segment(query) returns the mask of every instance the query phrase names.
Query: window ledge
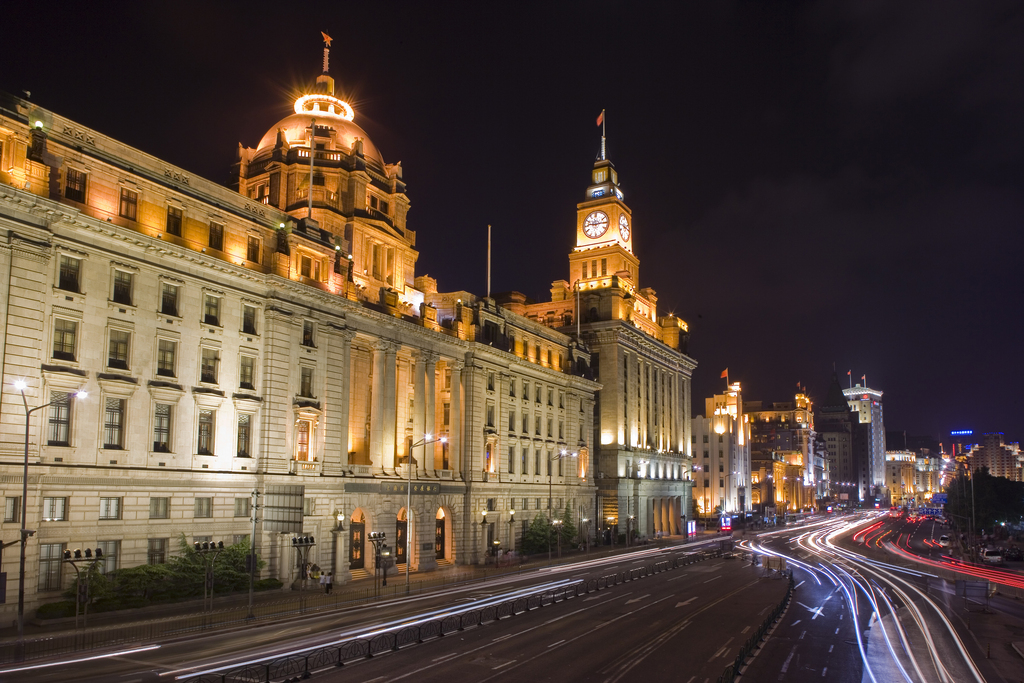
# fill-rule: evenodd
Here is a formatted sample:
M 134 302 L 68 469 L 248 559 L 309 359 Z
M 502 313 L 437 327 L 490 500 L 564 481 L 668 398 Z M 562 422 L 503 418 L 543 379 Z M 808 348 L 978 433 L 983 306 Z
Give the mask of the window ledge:
M 113 300 L 108 300 L 107 305 L 109 310 L 116 310 L 121 313 L 127 313 L 125 314 L 135 315 L 137 311 L 137 305 L 131 304 L 119 303 Z

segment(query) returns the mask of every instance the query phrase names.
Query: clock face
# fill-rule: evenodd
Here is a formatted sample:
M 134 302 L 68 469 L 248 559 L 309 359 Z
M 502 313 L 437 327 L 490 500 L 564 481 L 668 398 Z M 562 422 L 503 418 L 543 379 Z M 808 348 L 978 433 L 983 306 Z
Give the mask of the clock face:
M 596 238 L 600 237 L 607 231 L 609 224 L 608 216 L 604 212 L 596 211 L 588 215 L 585 220 L 583 226 L 584 233 L 591 238 Z
M 630 233 L 630 229 L 629 222 L 626 216 L 622 214 L 619 219 L 619 232 L 621 237 L 623 241 L 629 241 Z

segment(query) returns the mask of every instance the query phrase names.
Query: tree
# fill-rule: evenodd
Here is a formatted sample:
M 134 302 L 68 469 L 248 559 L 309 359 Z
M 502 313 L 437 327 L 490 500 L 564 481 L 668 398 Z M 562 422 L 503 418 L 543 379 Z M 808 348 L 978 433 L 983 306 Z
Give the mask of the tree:
M 551 538 L 552 528 L 545 514 L 536 514 L 528 527 L 522 542 L 522 548 L 524 553 L 529 554 L 535 554 L 547 551 L 550 538 Z
M 573 545 L 577 543 L 578 530 L 573 520 L 574 514 L 567 500 L 566 505 L 561 518 L 562 522 L 562 528 L 561 532 L 563 542 L 569 545 Z
M 999 523 L 1008 522 L 1019 523 L 1024 515 L 1024 483 L 1016 482 L 1006 478 L 992 476 L 986 466 L 972 472 L 973 480 L 966 472 L 960 471 L 946 488 L 947 500 L 945 508 L 947 516 L 957 524 L 958 528 L 965 530 L 969 529 L 973 519 L 977 526 L 975 530 L 985 530 L 990 533 Z

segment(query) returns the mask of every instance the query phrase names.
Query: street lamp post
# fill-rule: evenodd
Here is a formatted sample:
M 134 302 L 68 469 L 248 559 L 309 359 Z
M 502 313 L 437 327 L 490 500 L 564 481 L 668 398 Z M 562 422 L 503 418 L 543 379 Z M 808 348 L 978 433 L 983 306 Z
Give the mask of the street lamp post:
M 555 526 L 556 530 L 557 546 L 558 558 L 562 557 L 561 556 L 561 529 L 563 524 L 563 520 L 553 520 L 552 524 Z
M 213 606 L 214 576 L 214 568 L 217 557 L 223 552 L 224 548 L 223 540 L 218 543 L 204 541 L 204 542 L 194 542 L 194 549 L 202 561 L 204 566 L 204 611 L 207 610 L 207 592 L 209 595 L 209 611 L 212 611 Z
M 558 461 L 565 458 L 571 458 L 578 457 L 578 453 L 568 451 L 564 449 L 551 458 L 548 465 L 549 475 L 549 495 L 548 500 L 549 524 L 553 524 L 553 499 L 552 495 L 553 489 L 553 471 L 551 466 L 551 462 Z M 548 559 L 551 560 L 551 555 L 550 532 L 548 535 Z
M 67 403 L 70 409 L 72 394 L 68 394 L 62 399 L 53 401 L 30 409 L 27 404 L 25 393 L 27 386 L 26 382 L 19 380 L 14 382 L 14 386 L 21 394 L 25 411 L 24 467 L 23 472 L 23 486 L 21 508 L 19 584 L 18 611 L 17 625 L 18 629 L 18 639 L 17 660 L 23 659 L 24 635 L 25 573 L 27 541 L 30 536 L 34 535 L 35 531 L 27 529 L 27 490 L 29 455 L 30 421 L 32 413 L 44 409 L 52 405 Z M 80 390 L 74 393 L 74 398 L 83 399 L 89 395 L 84 391 Z
M 375 553 L 375 566 L 374 579 L 375 595 L 377 592 L 377 574 L 381 564 L 382 550 L 386 545 L 386 532 L 370 532 L 367 537 L 374 547 Z M 386 588 L 386 567 L 384 573 L 384 582 L 383 584 Z
M 102 548 L 96 548 L 94 557 L 92 549 L 86 548 L 84 552 L 80 549 L 70 550 L 63 550 L 63 562 L 71 564 L 76 572 L 76 583 L 77 587 L 75 621 L 75 628 L 78 629 L 79 606 L 84 605 L 85 615 L 84 619 L 86 628 L 87 626 L 89 587 L 89 579 L 91 572 L 95 565 L 103 561 Z M 82 569 L 78 563 L 85 563 L 85 580 L 82 579 Z
M 590 541 L 589 532 L 589 518 L 583 516 L 582 521 L 582 525 L 584 530 L 584 534 L 586 546 L 586 553 L 589 554 L 589 539 Z
M 406 594 L 410 592 L 411 539 L 411 501 L 412 463 L 412 454 L 416 447 L 424 447 L 423 456 L 425 460 L 425 446 L 436 442 L 447 443 L 447 437 L 443 436 L 432 438 L 430 434 L 426 434 L 423 439 L 413 444 L 410 448 L 408 459 L 406 463 L 407 477 L 407 494 L 406 517 L 405 546 L 406 584 Z
M 309 572 L 308 559 L 309 552 L 312 546 L 316 545 L 314 536 L 292 537 L 292 546 L 298 551 L 300 559 L 300 569 L 301 587 L 300 594 L 301 598 L 300 603 L 300 609 L 304 612 L 305 598 L 305 592 Z
M 509 547 L 508 551 L 514 551 L 516 550 L 514 526 L 515 522 L 515 510 L 510 508 L 509 515 L 510 515 L 509 522 L 509 534 L 508 539 Z

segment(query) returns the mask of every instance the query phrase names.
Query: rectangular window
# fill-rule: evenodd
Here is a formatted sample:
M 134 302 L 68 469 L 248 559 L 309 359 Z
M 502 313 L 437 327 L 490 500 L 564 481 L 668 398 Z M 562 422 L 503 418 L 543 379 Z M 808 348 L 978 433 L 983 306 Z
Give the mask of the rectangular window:
M 515 399 L 516 395 L 515 384 L 515 379 L 511 379 L 509 383 L 509 396 Z
M 47 444 L 53 446 L 70 446 L 70 425 L 71 399 L 69 394 L 63 392 L 51 391 L 50 396 L 51 404 L 49 408 L 48 435 Z
M 164 315 L 168 315 L 178 317 L 178 309 L 179 287 L 168 283 L 162 283 L 161 288 L 161 305 L 160 312 Z
M 43 502 L 43 521 L 67 521 L 67 498 L 63 497 L 44 497 Z
M 241 389 L 254 390 L 254 372 L 255 360 L 252 356 L 240 355 L 239 376 L 239 386 Z
M 62 319 L 56 319 L 54 323 L 53 358 L 58 360 L 75 361 L 75 347 L 77 332 L 77 323 L 73 321 Z
M 183 212 L 180 208 L 172 207 L 168 207 L 166 221 L 166 231 L 168 234 L 180 237 L 182 233 L 182 226 Z
M 508 418 L 508 431 L 512 433 L 515 429 L 515 421 L 516 415 L 515 411 L 509 411 Z
M 136 220 L 137 216 L 138 196 L 138 192 L 125 188 L 121 188 L 120 193 L 119 212 L 119 216 L 131 220 Z
M 442 424 L 446 427 L 450 426 L 451 407 L 449 402 L 445 402 L 443 405 Z
M 100 497 L 100 503 L 99 520 L 117 520 L 121 519 L 121 497 Z
M 249 517 L 251 512 L 251 499 L 247 497 L 243 498 L 234 498 L 234 517 Z
M 535 449 L 534 466 L 534 475 L 540 475 L 542 471 L 541 466 L 541 453 L 540 449 Z
M 124 433 L 126 400 L 117 398 L 107 398 L 105 402 L 104 431 L 104 449 L 124 449 Z
M 495 375 L 493 372 L 489 372 L 487 376 L 487 390 L 492 391 L 494 390 L 495 382 Z
M 539 383 L 536 387 L 535 396 L 535 403 L 540 404 L 542 400 L 542 394 L 543 388 Z M 540 351 L 538 346 L 537 359 L 539 363 Z
M 116 540 L 109 540 L 107 541 L 98 541 L 97 546 L 102 552 L 104 558 L 97 565 L 98 571 L 102 574 L 107 574 L 116 570 L 120 553 L 120 541 Z
M 304 277 L 316 280 L 320 280 L 321 267 L 320 259 L 305 255 L 300 255 L 299 260 L 300 274 Z
M 168 544 L 168 539 L 164 538 L 158 539 L 148 539 L 147 558 L 147 564 L 154 565 L 165 564 Z
M 602 257 L 601 262 L 601 275 L 603 276 L 607 275 L 607 259 Z
M 508 474 L 515 474 L 515 447 L 509 445 L 508 452 Z
M 451 368 L 446 368 L 444 372 L 444 390 L 451 390 L 452 380 L 452 373 Z
M 219 297 L 208 294 L 204 296 L 204 324 L 220 326 L 220 305 L 221 301 Z
M 525 381 L 523 383 L 523 391 L 522 396 L 523 400 L 529 400 L 529 382 Z
M 213 518 L 212 507 L 213 497 L 196 497 L 194 500 L 194 518 Z
M 111 330 L 109 335 L 108 350 L 108 367 L 125 370 L 129 367 L 128 363 L 129 357 L 130 332 L 122 330 Z
M 80 202 L 85 202 L 86 198 L 86 187 L 87 177 L 84 172 L 69 168 L 66 172 L 65 193 L 65 198 L 69 200 Z
M 314 369 L 310 367 L 301 367 L 300 370 L 301 374 L 300 379 L 300 396 L 307 398 L 314 398 L 313 389 L 313 379 Z
M 61 255 L 60 259 L 58 288 L 67 291 L 78 293 L 80 289 L 81 259 Z
M 564 421 L 560 420 L 558 424 L 558 438 L 560 439 L 564 439 Z
M 547 394 L 547 406 L 553 406 L 553 389 L 549 388 Z M 550 350 L 549 353 L 549 363 L 550 365 Z
M 215 222 L 211 222 L 209 226 L 209 240 L 208 244 L 211 249 L 223 251 L 224 245 L 224 227 L 222 224 Z
M 547 437 L 552 439 L 553 435 L 553 419 L 549 417 L 547 420 Z
M 535 418 L 535 436 L 541 436 L 541 416 L 537 415 Z
M 199 410 L 199 417 L 197 446 L 197 453 L 201 455 L 212 455 L 214 451 L 214 436 L 215 418 L 214 411 L 210 410 Z
M 523 447 L 521 451 L 521 474 L 525 475 L 528 474 L 528 448 Z M 524 500 L 524 507 L 525 505 L 525 498 Z
M 256 321 L 257 311 L 256 307 L 248 305 L 243 305 L 242 328 L 242 332 L 246 334 L 257 335 L 257 328 Z
M 260 238 L 252 235 L 247 236 L 247 260 L 251 262 L 260 263 L 261 261 L 261 242 Z
M 150 497 L 150 508 L 149 515 L 150 519 L 169 519 L 169 498 L 165 497 Z
M 204 347 L 201 352 L 201 382 L 207 383 L 216 384 L 218 380 L 218 376 L 219 354 L 218 350 Z
M 40 544 L 39 576 L 38 591 L 56 591 L 62 588 L 61 578 L 62 560 L 64 544 L 60 543 L 53 544 Z
M 132 273 L 119 270 L 115 270 L 114 275 L 113 294 L 112 300 L 117 303 L 130 306 L 133 305 L 132 293 L 133 277 Z
M 175 363 L 177 342 L 171 340 L 159 339 L 158 342 L 157 367 L 157 375 L 171 377 L 175 377 Z
M 300 420 L 297 425 L 296 432 L 296 459 L 302 461 L 308 461 L 310 458 L 310 451 L 309 453 L 311 424 L 309 420 Z
M 585 260 L 582 264 L 582 278 L 585 279 L 588 277 L 587 270 L 587 263 Z
M 563 460 L 561 457 L 557 459 L 557 475 L 561 477 L 562 475 L 563 477 Z
M 315 347 L 315 326 L 313 322 L 308 320 L 303 322 L 302 345 L 309 347 Z
M 153 448 L 153 452 L 170 452 L 171 423 L 173 408 L 171 404 L 157 404 L 154 409 L 154 425 Z
M 237 457 L 251 457 L 251 416 L 247 414 L 238 414 L 237 431 Z
M 20 523 L 22 506 L 21 497 L 17 496 L 18 497 L 5 497 L 5 509 L 4 522 L 11 523 Z
M 552 473 L 552 465 L 553 455 L 551 451 L 548 451 L 547 458 L 546 475 L 550 476 Z

